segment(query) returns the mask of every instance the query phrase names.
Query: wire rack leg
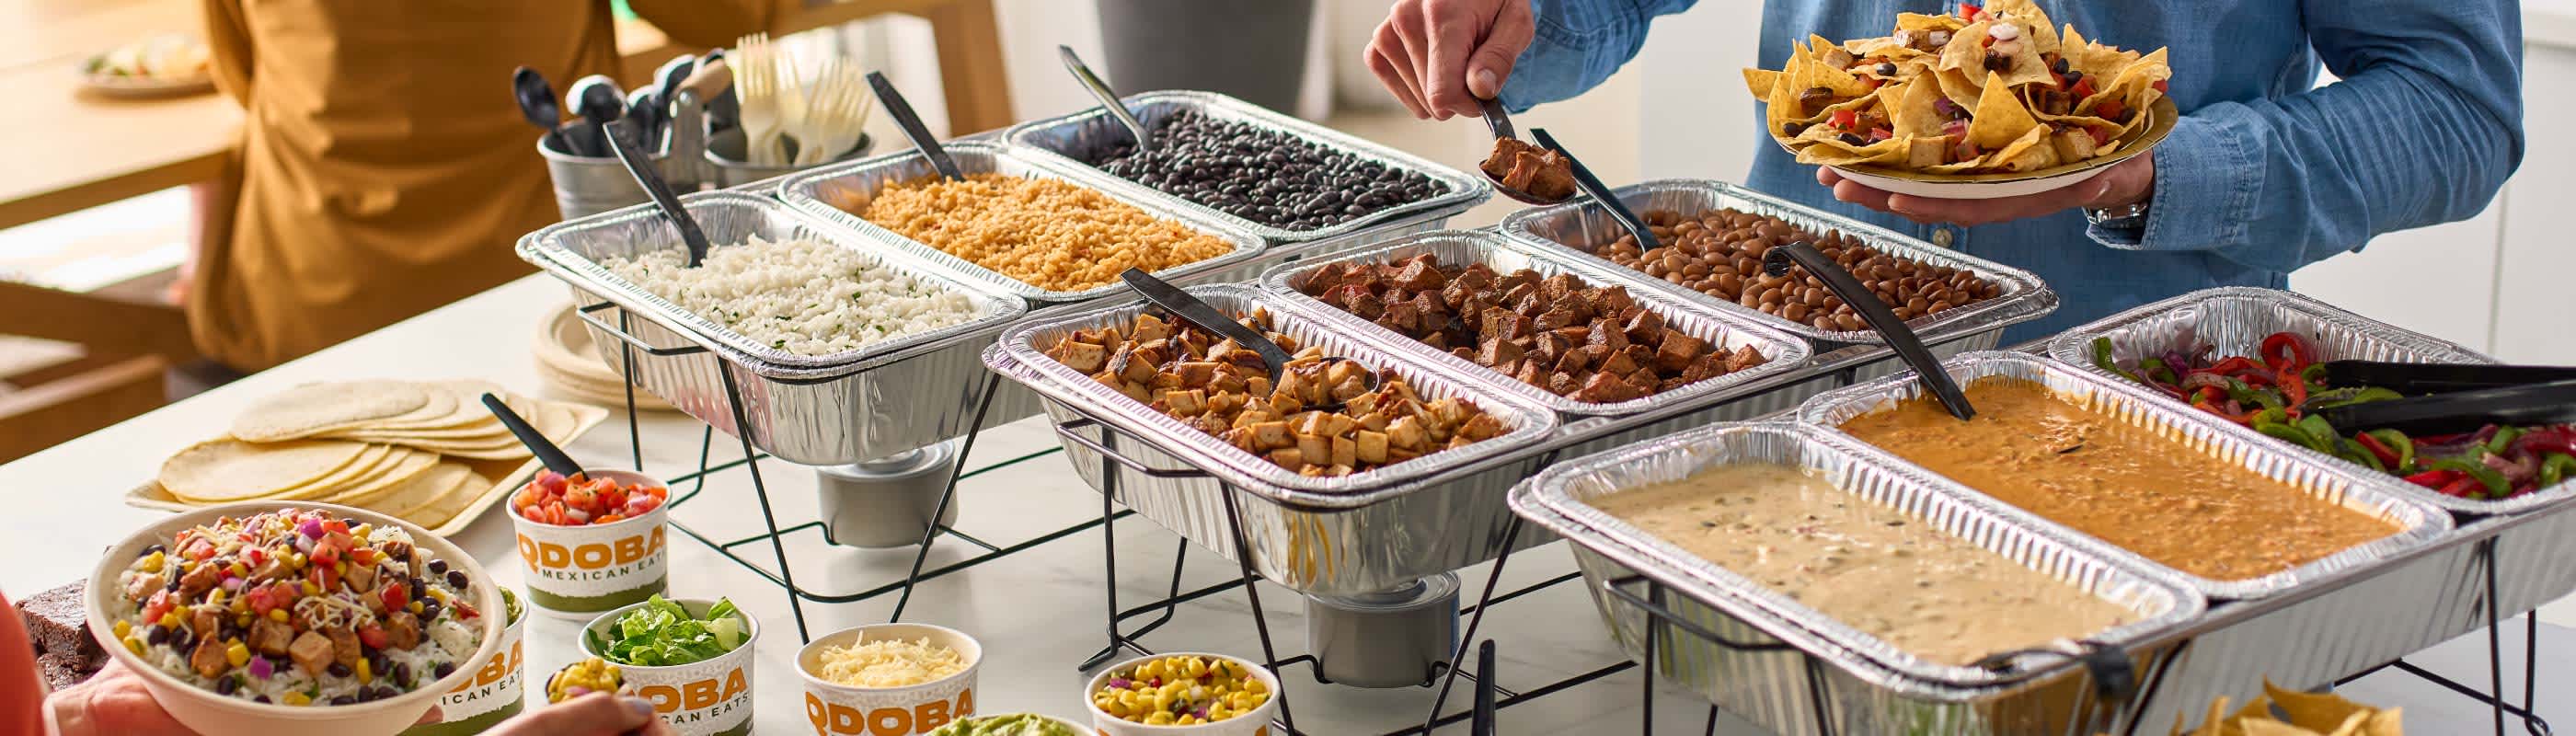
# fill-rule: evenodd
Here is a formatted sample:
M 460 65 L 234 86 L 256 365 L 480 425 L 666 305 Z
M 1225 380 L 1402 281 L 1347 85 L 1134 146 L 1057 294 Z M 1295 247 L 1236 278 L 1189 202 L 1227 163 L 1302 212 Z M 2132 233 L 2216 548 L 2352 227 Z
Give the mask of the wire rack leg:
M 1259 583 L 1252 559 L 1253 553 L 1243 528 L 1243 519 L 1236 496 L 1239 491 L 1230 483 L 1219 485 L 1226 510 L 1241 574 L 1247 579 L 1244 586 L 1261 643 L 1265 663 L 1274 666 L 1279 661 L 1258 592 Z M 1290 734 L 1296 734 L 1288 696 L 1284 687 L 1275 696 L 1280 707 L 1281 727 Z
M 792 614 L 796 622 L 800 642 L 810 642 L 810 628 L 802 610 L 803 591 L 793 582 L 792 565 L 784 550 L 780 532 L 754 450 L 748 438 L 751 432 L 741 391 L 731 372 L 719 366 L 717 372 L 726 390 L 730 409 L 737 429 L 736 433 L 761 511 L 769 542 L 778 561 L 780 577 L 787 592 Z
M 1424 733 L 1429 733 L 1439 720 L 1446 701 L 1459 675 L 1458 664 L 1464 655 L 1467 642 L 1473 641 L 1481 622 L 1490 606 L 1506 562 L 1510 556 L 1522 523 L 1517 514 L 1508 521 L 1500 547 L 1503 551 L 1494 561 L 1476 607 L 1451 654 L 1448 667 L 1441 678 L 1441 684 L 1424 723 Z
M 1656 686 L 1660 642 L 1663 626 L 1659 616 L 1648 615 L 1645 622 L 1645 635 L 1643 675 L 1640 693 L 1642 727 L 1641 736 L 1651 736 L 1655 720 L 1653 697 Z M 1649 598 L 1659 608 L 1663 608 L 1665 595 L 1661 584 L 1649 581 L 1647 585 Z
M 1119 630 L 1118 575 L 1119 567 L 1116 561 L 1116 536 L 1114 528 L 1114 509 L 1118 478 L 1113 460 L 1102 452 L 1099 461 L 1103 546 L 1107 641 L 1103 649 L 1079 665 L 1078 670 L 1086 672 L 1114 660 L 1122 650 L 1125 641 Z M 1101 432 L 1103 446 L 1115 448 L 1115 433 L 1105 429 Z
M 946 515 L 955 497 L 957 486 L 966 469 L 967 461 L 975 444 L 1001 378 L 999 373 L 990 373 L 987 378 L 982 395 L 952 466 L 952 471 L 934 511 L 929 517 L 908 573 L 902 584 L 901 591 L 888 622 L 899 622 L 919 581 L 921 570 L 934 541 L 943 532 L 940 520 Z
M 635 348 L 630 342 L 619 340 L 624 372 L 620 375 L 625 397 L 630 444 L 635 470 L 640 473 L 644 471 L 644 461 L 641 452 L 640 427 L 634 381 L 635 371 Z M 620 329 L 628 334 L 632 334 L 630 316 L 622 307 L 619 311 Z

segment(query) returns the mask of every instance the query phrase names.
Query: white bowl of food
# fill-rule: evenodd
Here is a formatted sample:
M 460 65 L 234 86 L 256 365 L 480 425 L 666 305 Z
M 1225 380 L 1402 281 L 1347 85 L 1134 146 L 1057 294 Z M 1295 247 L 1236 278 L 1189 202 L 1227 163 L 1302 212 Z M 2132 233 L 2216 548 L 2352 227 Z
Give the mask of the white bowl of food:
M 216 506 L 174 515 L 139 530 L 108 550 L 89 580 L 88 618 L 91 629 L 112 656 L 139 675 L 154 699 L 180 723 L 207 736 L 271 736 L 277 733 L 329 733 L 335 736 L 394 736 L 414 724 L 446 693 L 475 678 L 502 645 L 506 605 L 482 567 L 462 549 L 410 523 L 370 511 L 318 503 L 263 501 Z
M 614 665 L 622 685 L 652 704 L 659 717 L 681 736 L 734 736 L 749 731 L 753 717 L 754 650 L 761 631 L 757 620 L 725 599 L 667 599 L 655 594 L 645 601 L 604 613 L 585 626 L 580 636 L 583 653 Z
M 1149 656 L 1121 662 L 1092 677 L 1085 689 L 1085 703 L 1097 731 L 1104 736 L 1256 736 L 1264 734 L 1278 710 L 1280 682 L 1270 670 L 1239 658 L 1213 653 L 1184 652 Z
M 931 733 L 975 713 L 974 692 L 981 664 L 981 644 L 971 636 L 949 628 L 915 623 L 891 623 L 853 627 L 818 637 L 799 651 L 795 662 L 803 685 L 805 710 L 817 733 L 832 736 L 914 736 Z

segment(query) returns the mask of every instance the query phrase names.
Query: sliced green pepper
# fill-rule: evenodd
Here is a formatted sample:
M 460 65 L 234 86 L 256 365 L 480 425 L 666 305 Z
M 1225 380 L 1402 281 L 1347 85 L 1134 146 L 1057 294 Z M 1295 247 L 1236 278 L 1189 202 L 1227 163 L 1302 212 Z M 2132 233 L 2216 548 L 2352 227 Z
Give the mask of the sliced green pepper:
M 2311 384 L 2324 384 L 2326 369 L 2324 363 L 2313 363 L 2302 368 L 2299 372 L 2300 379 Z
M 2251 416 L 2249 423 L 2258 426 L 2264 423 L 2285 424 L 2290 421 L 2284 408 L 2278 407 L 2266 407 Z
M 2337 436 L 2338 456 L 2356 463 L 2367 466 L 2378 472 L 2387 472 L 2388 468 L 2378 459 L 2376 455 L 2352 440 Z
M 2121 376 L 2133 382 L 2144 383 L 2136 374 L 2120 368 L 2112 357 L 2113 345 L 2109 337 L 2097 337 L 2089 344 L 2094 365 L 2099 368 Z
M 2553 486 L 2571 477 L 2576 477 L 2576 455 L 2549 453 L 2542 462 L 2539 474 L 2539 488 Z
M 2488 452 L 2502 455 L 2513 440 L 2523 434 L 2524 430 L 2509 426 L 2501 426 L 2496 433 L 2485 445 Z
M 2436 470 L 2454 470 L 2476 480 L 2487 489 L 2488 493 L 2484 498 L 2500 498 L 2510 491 L 2509 485 L 2500 473 L 2478 462 L 2456 458 L 2445 458 L 2432 461 L 2429 467 Z
M 2141 359 L 2137 373 L 2150 379 L 2171 385 L 2178 385 L 2180 381 L 2174 369 L 2163 362 L 2160 358 L 2149 357 Z
M 2278 422 L 2258 422 L 2253 426 L 2257 431 L 2266 435 L 2292 442 L 2315 451 L 2331 453 L 2332 451 L 2320 438 L 2313 436 L 2299 427 L 2291 424 Z
M 2320 417 L 2310 414 L 2299 418 L 2296 424 L 2301 430 L 2326 442 L 2330 443 L 2341 438 L 2340 433 L 2329 423 Z
M 2398 457 L 2396 472 L 2404 472 L 2414 464 L 2415 456 L 2414 444 L 2406 434 L 2397 430 L 2389 429 L 2376 429 L 2365 433 L 2396 453 Z

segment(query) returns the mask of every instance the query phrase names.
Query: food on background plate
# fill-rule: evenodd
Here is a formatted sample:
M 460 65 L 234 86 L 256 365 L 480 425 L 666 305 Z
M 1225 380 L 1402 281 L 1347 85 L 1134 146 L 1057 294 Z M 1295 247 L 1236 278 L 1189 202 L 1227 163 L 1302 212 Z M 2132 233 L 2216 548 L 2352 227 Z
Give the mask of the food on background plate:
M 966 670 L 969 664 L 961 654 L 952 648 L 934 643 L 924 637 L 917 640 L 885 639 L 824 647 L 817 655 L 818 665 L 814 674 L 825 681 L 853 687 L 874 688 L 895 688 L 923 684 L 946 678 Z
M 1421 254 L 1395 263 L 1328 263 L 1309 272 L 1291 287 L 1355 316 L 1557 395 L 1592 403 L 1613 403 L 1634 400 L 1763 364 L 1766 358 L 1749 344 L 1730 349 L 1684 332 L 1633 299 L 1622 286 L 1596 287 L 1569 273 L 1546 277 L 1528 268 L 1501 275 L 1483 263 L 1444 267 L 1433 254 Z
M 343 705 L 395 697 L 446 677 L 475 654 L 481 644 L 480 613 L 469 603 L 472 580 L 459 568 L 439 575 L 403 529 L 355 523 L 324 511 L 297 508 L 268 511 L 180 531 L 168 543 L 151 545 L 116 579 L 120 588 L 105 605 L 115 641 L 160 670 L 194 686 L 231 698 L 289 705 Z
M 158 34 L 124 45 L 90 58 L 83 66 L 84 73 L 99 78 L 184 82 L 208 79 L 210 75 L 210 50 L 203 42 L 181 34 Z
M 520 516 L 534 522 L 563 526 L 606 525 L 642 515 L 662 506 L 668 499 L 668 487 L 649 484 L 624 484 L 612 478 L 565 477 L 549 469 L 543 470 L 511 497 L 511 508 Z
M 1056 719 L 1031 713 L 1016 713 L 999 715 L 967 717 L 952 721 L 931 732 L 926 736 L 1083 736 L 1082 732 Z
M 1648 210 L 1640 215 L 1664 247 L 1642 251 L 1633 236 L 1624 234 L 1611 243 L 1565 243 L 1618 264 L 1695 291 L 1822 330 L 1853 331 L 1869 329 L 1854 310 L 1798 265 L 1779 278 L 1764 273 L 1761 258 L 1772 246 L 1807 241 L 1863 283 L 1901 319 L 1913 320 L 2000 296 L 2000 288 L 1979 278 L 1974 272 L 1900 258 L 1864 244 L 1859 238 L 1831 230 L 1819 236 L 1781 219 L 1723 207 L 1689 215 L 1670 210 Z
M 587 657 L 569 664 L 549 677 L 543 688 L 547 703 L 559 703 L 595 692 L 620 693 L 627 691 L 620 667 L 599 657 Z
M 12 602 L 29 634 L 39 670 L 49 689 L 60 689 L 84 681 L 104 667 L 109 657 L 89 630 L 85 608 L 87 581 L 77 580 Z
M 1592 499 L 1591 505 L 1676 546 L 1922 659 L 1965 667 L 1993 653 L 2043 646 L 2058 639 L 2081 640 L 2130 621 L 2130 612 L 2073 585 L 1935 528 L 1928 522 L 1858 495 L 1839 491 L 1804 470 L 1783 465 L 1749 464 L 1718 467 L 1687 478 Z
M 1480 167 L 1483 172 L 1504 186 L 1543 200 L 1561 200 L 1573 196 L 1577 188 L 1570 159 L 1561 152 L 1532 145 L 1514 138 L 1497 138 L 1494 150 Z
M 1855 165 L 1938 174 L 2028 172 L 2112 155 L 2139 141 L 2148 128 L 2148 107 L 2164 94 L 2171 73 L 2163 48 L 2143 55 L 2085 39 L 2071 24 L 2059 30 L 2033 0 L 1998 0 L 1985 5 L 1962 4 L 1951 14 L 1899 13 L 1892 35 L 1836 42 L 1817 36 L 1796 44 L 1781 70 L 1745 69 L 1748 91 L 1766 104 L 1766 129 L 1804 163 L 1837 166 Z
M 1843 422 L 1842 431 L 1996 498 L 2196 576 L 2222 581 L 2246 580 L 2281 572 L 2400 531 L 2394 524 L 2312 495 L 2197 448 L 2059 396 L 2040 383 L 1997 375 L 1969 382 L 1963 389 L 1978 413 L 1963 423 L 1926 396 Z
M 481 393 L 499 395 L 544 435 L 559 443 L 570 442 L 590 421 L 575 406 L 520 397 L 482 380 L 435 381 L 362 380 L 305 384 L 262 398 L 235 416 L 227 435 L 195 444 L 166 459 L 155 478 L 156 488 L 180 505 L 195 506 L 253 500 L 311 501 L 366 508 L 435 529 L 464 514 L 532 456 L 480 403 Z
M 1153 123 L 1155 148 L 1140 155 L 1124 136 L 1094 152 L 1084 161 L 1110 174 L 1255 222 L 1284 229 L 1313 230 L 1339 225 L 1383 210 L 1446 194 L 1445 187 L 1424 175 L 1250 123 L 1215 119 L 1195 110 L 1182 110 Z
M 1178 655 L 1151 659 L 1111 673 L 1100 690 L 1092 694 L 1093 706 L 1115 718 L 1150 725 L 1191 725 L 1221 721 L 1252 712 L 1268 701 L 1272 694 L 1266 682 L 1254 674 L 1247 665 L 1227 658 L 1196 655 Z
M 985 173 L 954 181 L 933 177 L 889 185 L 872 196 L 835 205 L 895 233 L 1029 285 L 1049 291 L 1082 291 L 1114 283 L 1127 267 L 1159 271 L 1226 255 L 1235 245 L 1113 199 L 1100 192 L 1064 180 Z
M 894 338 L 933 331 L 971 321 L 982 314 L 970 296 L 876 262 L 854 250 L 810 238 L 770 241 L 754 235 L 744 243 L 713 247 L 697 267 L 688 267 L 685 248 L 665 248 L 626 258 L 604 258 L 599 265 L 640 288 L 772 348 L 807 356 L 841 353 Z
M 2200 727 L 2187 732 L 2183 728 L 2186 716 L 2179 716 L 2169 733 L 2175 736 L 2358 736 L 2403 736 L 2402 708 L 2380 709 L 2355 703 L 2332 693 L 2310 693 L 2276 687 L 2267 678 L 2264 683 L 2265 695 L 2256 697 L 2231 713 L 2228 709 L 2230 698 L 2218 696 L 2205 713 Z
M 1139 314 L 1125 331 L 1115 327 L 1080 330 L 1044 350 L 1048 356 L 1132 398 L 1253 455 L 1306 476 L 1345 476 L 1507 434 L 1512 428 L 1467 400 L 1454 397 L 1425 401 L 1399 376 L 1381 371 L 1378 390 L 1367 391 L 1367 368 L 1353 361 L 1327 361 L 1321 348 L 1298 349 L 1296 339 L 1270 331 L 1271 317 L 1264 310 L 1238 322 L 1265 335 L 1295 356 L 1282 371 L 1281 386 L 1271 387 L 1260 353 L 1184 322 L 1167 322 L 1151 313 Z M 1344 405 L 1332 411 L 1311 408 L 1336 402 Z
M 2314 341 L 2299 333 L 2281 332 L 2267 336 L 2258 346 L 2259 359 L 2241 356 L 2213 359 L 2214 347 L 2203 341 L 2130 361 L 2114 361 L 2109 337 L 2098 338 L 2090 345 L 2094 365 L 2204 411 L 2287 442 L 2390 474 L 2445 495 L 2476 500 L 2510 499 L 2576 478 L 2576 424 L 2505 426 L 2489 424 L 2472 433 L 2414 436 L 2391 428 L 2350 432 L 2334 427 L 2313 412 L 2337 406 L 2403 398 L 2398 392 L 2378 386 L 2329 386 L 2323 379 L 2322 355 Z
M 614 635 L 605 635 L 593 627 L 584 631 L 603 658 L 615 664 L 646 666 L 670 666 L 690 664 L 716 658 L 742 645 L 748 638 L 748 626 L 741 612 L 727 599 L 719 599 L 703 618 L 692 616 L 682 606 L 656 594 L 644 605 L 624 614 L 610 627 Z

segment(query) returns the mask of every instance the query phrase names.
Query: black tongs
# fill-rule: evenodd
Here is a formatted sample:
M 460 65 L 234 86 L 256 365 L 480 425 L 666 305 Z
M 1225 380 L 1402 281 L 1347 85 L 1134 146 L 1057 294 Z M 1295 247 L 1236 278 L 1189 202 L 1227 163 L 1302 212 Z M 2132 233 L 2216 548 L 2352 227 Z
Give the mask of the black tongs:
M 2324 363 L 2324 381 L 2328 386 L 2347 387 L 2373 386 L 2386 388 L 2408 396 L 2467 391 L 2576 380 L 2576 367 L 2562 366 L 2460 364 L 2406 363 L 2355 360 L 2337 360 Z
M 2415 435 L 2475 432 L 2489 424 L 2519 426 L 2576 422 L 2576 379 L 2547 383 L 2532 383 L 2339 406 L 2321 410 L 2314 414 L 2334 427 L 2353 432 L 2375 429 L 2393 429 Z

